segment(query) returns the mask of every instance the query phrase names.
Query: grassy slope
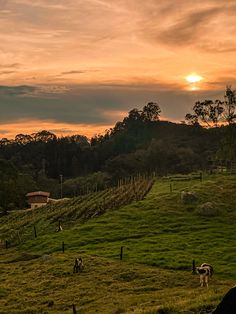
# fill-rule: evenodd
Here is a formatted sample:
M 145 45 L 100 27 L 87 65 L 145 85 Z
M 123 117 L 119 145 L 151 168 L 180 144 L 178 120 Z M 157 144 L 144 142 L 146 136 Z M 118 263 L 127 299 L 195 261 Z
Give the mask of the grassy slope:
M 162 309 L 162 313 L 201 313 L 198 309 L 213 308 L 226 290 L 236 282 L 236 257 L 234 253 L 236 242 L 235 228 L 236 202 L 236 176 L 213 176 L 204 179 L 202 183 L 197 181 L 173 182 L 173 192 L 169 193 L 169 183 L 161 181 L 156 183 L 145 200 L 133 203 L 115 211 L 110 211 L 83 224 L 65 223 L 66 229 L 59 233 L 52 233 L 52 224 L 47 235 L 43 219 L 37 225 L 39 236 L 35 240 L 30 232 L 24 242 L 17 249 L 1 250 L 1 276 L 3 284 L 0 290 L 0 305 L 4 313 L 55 313 L 72 313 L 71 304 L 76 303 L 80 313 L 158 313 L 158 309 Z M 194 258 L 198 263 L 207 262 L 214 264 L 216 273 L 207 291 L 198 287 L 198 277 L 191 275 L 191 263 Z M 214 201 L 221 215 L 207 218 L 196 215 L 195 208 L 200 204 L 207 201 Z M 180 191 L 187 188 L 196 192 L 199 198 L 195 205 L 183 205 L 180 199 Z M 86 267 L 82 274 L 72 275 L 73 258 L 80 255 L 84 256 Z M 49 258 L 38 258 L 30 261 L 25 253 L 42 255 L 50 254 Z M 119 248 L 124 245 L 124 261 L 119 261 Z M 59 252 L 63 240 L 67 249 L 64 254 Z M 53 306 L 49 306 L 51 301 L 55 302 Z M 14 259 L 15 263 L 8 263 Z

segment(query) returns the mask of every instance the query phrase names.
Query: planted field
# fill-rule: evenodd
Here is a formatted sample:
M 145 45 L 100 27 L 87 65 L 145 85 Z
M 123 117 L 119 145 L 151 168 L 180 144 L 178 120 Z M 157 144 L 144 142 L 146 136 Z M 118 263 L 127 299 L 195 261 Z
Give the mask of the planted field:
M 41 235 L 55 232 L 57 230 L 59 221 L 60 221 L 64 228 L 70 228 L 76 224 L 84 222 L 91 218 L 99 216 L 110 210 L 114 210 L 119 208 L 134 201 L 142 200 L 152 187 L 153 181 L 152 179 L 137 179 L 129 183 L 118 187 L 107 189 L 106 190 L 77 197 L 68 200 L 60 201 L 32 210 L 24 210 L 15 212 L 1 218 L 0 234 L 3 241 L 7 240 L 10 244 L 12 246 L 22 243 L 29 238 L 35 233 L 34 228 L 36 229 L 36 234 Z
M 20 226 L 28 231 L 18 245 L 7 250 L 2 247 L 0 256 L 2 284 L 0 294 L 2 313 L 72 313 L 72 303 L 76 304 L 78 313 L 143 313 L 147 314 L 164 313 L 209 313 L 219 301 L 223 294 L 236 282 L 236 258 L 234 251 L 236 244 L 235 226 L 236 208 L 236 175 L 213 176 L 203 177 L 203 181 L 197 180 L 172 182 L 171 190 L 169 181 L 157 180 L 150 192 L 142 201 L 134 197 L 133 202 L 118 209 L 107 209 L 103 215 L 94 215 L 84 216 L 86 211 L 81 215 L 67 215 L 76 199 L 58 208 L 53 205 L 31 212 L 26 223 L 25 213 L 12 214 L 1 220 L 1 239 L 10 223 L 12 228 Z M 198 276 L 191 275 L 192 259 L 198 265 L 204 262 L 211 263 L 216 271 L 208 289 L 199 288 Z M 86 270 L 80 274 L 72 274 L 74 257 L 83 256 Z M 184 203 L 181 199 L 181 191 L 190 191 L 196 195 L 196 200 L 190 203 Z M 55 233 L 58 218 L 64 220 L 62 232 Z M 210 202 L 213 210 L 205 212 L 203 205 Z M 32 227 L 35 223 L 39 235 L 35 239 Z M 123 248 L 123 260 L 119 261 L 121 245 Z M 65 242 L 65 252 L 61 253 L 61 243 Z M 100 192 L 103 200 L 105 192 Z M 21 308 L 16 306 L 20 303 Z

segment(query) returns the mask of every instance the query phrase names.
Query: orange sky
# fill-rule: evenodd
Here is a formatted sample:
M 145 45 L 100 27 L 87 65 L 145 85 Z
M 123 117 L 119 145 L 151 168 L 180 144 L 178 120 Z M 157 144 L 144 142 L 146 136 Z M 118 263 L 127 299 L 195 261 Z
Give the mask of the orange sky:
M 12 0 L 6 1 L 0 0 L 0 38 L 1 42 L 0 57 L 0 137 L 11 137 L 18 133 L 28 133 L 40 130 L 43 126 L 51 130 L 64 130 L 64 133 L 82 133 L 90 137 L 93 133 L 98 133 L 112 125 L 134 107 L 142 108 L 149 100 L 158 102 L 164 116 L 171 120 L 183 120 L 185 115 L 199 98 L 223 97 L 226 84 L 230 84 L 235 88 L 236 49 L 235 24 L 236 4 L 234 0 L 223 1 L 215 0 L 194 1 L 190 0 L 165 1 L 147 0 Z M 185 77 L 194 72 L 203 77 L 202 81 L 194 85 L 186 82 Z

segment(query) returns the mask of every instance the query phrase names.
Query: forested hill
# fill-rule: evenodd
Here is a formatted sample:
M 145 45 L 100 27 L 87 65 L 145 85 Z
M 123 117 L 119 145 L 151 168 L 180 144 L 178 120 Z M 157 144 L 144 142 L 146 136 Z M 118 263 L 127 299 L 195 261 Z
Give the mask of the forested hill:
M 204 128 L 198 124 L 194 125 L 179 124 L 159 120 L 159 107 L 152 103 L 150 107 L 140 111 L 132 109 L 122 122 L 117 122 L 115 126 L 103 135 L 96 136 L 89 141 L 85 136 L 79 135 L 58 138 L 54 133 L 43 131 L 29 135 L 20 134 L 16 136 L 14 140 L 2 139 L 0 143 L 0 173 L 1 177 L 0 190 L 0 206 L 4 208 L 20 208 L 25 205 L 25 194 L 31 190 L 43 190 L 50 191 L 52 197 L 59 197 L 61 184 L 63 180 L 63 196 L 73 196 L 81 193 L 84 186 L 93 188 L 95 184 L 97 189 L 101 189 L 108 184 L 114 184 L 119 178 L 142 173 L 149 173 L 154 171 L 159 175 L 165 175 L 171 173 L 185 173 L 202 170 L 209 169 L 212 160 L 224 160 L 224 162 L 232 162 L 236 155 L 236 124 L 222 127 Z

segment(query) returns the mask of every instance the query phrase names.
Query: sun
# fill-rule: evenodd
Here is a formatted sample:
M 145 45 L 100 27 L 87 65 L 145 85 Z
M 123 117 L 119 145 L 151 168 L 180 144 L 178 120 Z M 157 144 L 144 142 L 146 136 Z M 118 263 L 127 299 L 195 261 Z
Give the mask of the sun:
M 203 77 L 195 73 L 192 73 L 185 77 L 185 79 L 190 83 L 196 83 L 202 80 L 203 78 Z

